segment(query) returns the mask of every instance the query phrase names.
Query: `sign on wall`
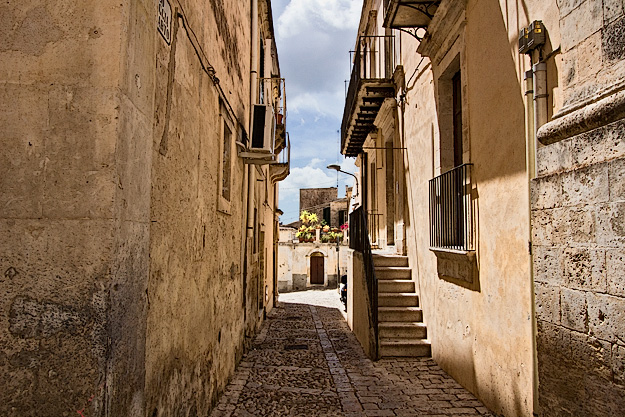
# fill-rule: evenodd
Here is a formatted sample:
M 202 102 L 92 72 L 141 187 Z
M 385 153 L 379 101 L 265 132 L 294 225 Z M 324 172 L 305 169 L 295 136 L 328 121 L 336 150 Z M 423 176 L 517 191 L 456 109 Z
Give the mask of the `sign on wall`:
M 167 44 L 171 44 L 171 32 L 172 14 L 171 7 L 168 0 L 158 0 L 158 30 L 167 43 Z

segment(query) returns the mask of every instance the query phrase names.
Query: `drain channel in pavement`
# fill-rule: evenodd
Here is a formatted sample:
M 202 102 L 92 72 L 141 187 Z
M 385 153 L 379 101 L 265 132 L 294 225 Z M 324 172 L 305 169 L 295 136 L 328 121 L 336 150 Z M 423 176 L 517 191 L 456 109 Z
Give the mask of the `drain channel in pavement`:
M 293 344 L 291 345 L 286 345 L 284 346 L 284 350 L 308 350 L 308 345 L 306 344 Z

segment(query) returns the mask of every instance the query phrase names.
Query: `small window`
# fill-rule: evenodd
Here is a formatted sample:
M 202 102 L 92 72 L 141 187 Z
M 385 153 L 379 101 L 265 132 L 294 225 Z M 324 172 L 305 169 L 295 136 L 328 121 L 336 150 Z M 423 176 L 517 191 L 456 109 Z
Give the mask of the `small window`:
M 232 132 L 229 127 L 227 123 L 223 123 L 223 141 L 222 164 L 222 197 L 228 201 L 230 201 L 230 189 L 231 185 L 230 181 L 231 171 L 230 173 L 231 157 L 231 149 L 230 145 L 232 140 Z
M 347 217 L 347 212 L 344 210 L 340 210 L 338 214 L 339 224 L 338 226 L 345 224 Z
M 324 208 L 323 209 L 323 219 L 327 225 L 331 225 L 331 211 L 330 207 L 326 207 Z

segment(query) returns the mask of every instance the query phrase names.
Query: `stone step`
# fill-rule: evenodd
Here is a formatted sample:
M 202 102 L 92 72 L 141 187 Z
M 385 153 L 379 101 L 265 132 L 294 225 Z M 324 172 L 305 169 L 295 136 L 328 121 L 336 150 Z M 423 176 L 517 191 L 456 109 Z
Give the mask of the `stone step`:
M 383 255 L 373 254 L 373 260 L 375 266 L 383 266 L 408 267 L 409 264 L 408 257 L 404 256 L 388 255 Z
M 419 322 L 423 321 L 423 313 L 420 307 L 378 307 L 378 318 L 379 322 Z
M 405 280 L 380 280 L 378 283 L 378 291 L 382 293 L 404 293 L 415 292 L 415 284 L 413 281 Z
M 418 307 L 419 304 L 418 295 L 414 293 L 378 293 L 378 307 L 390 307 L 405 306 Z
M 413 340 L 399 339 L 386 339 L 380 341 L 380 356 L 385 357 L 427 357 L 431 356 L 431 346 L 429 340 L 417 339 Z
M 380 322 L 378 325 L 380 339 L 427 339 L 427 328 L 424 323 L 414 322 Z
M 378 280 L 398 279 L 402 279 L 411 280 L 412 276 L 411 268 L 405 267 L 381 267 L 375 266 L 375 275 Z

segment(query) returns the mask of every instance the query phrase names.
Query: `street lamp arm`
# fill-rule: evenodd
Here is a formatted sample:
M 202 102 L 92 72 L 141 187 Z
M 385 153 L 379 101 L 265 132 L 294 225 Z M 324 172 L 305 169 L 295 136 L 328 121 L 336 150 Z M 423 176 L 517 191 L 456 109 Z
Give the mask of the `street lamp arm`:
M 327 166 L 328 169 L 336 170 L 337 171 L 351 176 L 354 177 L 355 180 L 356 192 L 354 195 L 354 197 L 358 196 L 358 180 L 357 176 L 351 173 L 341 170 L 339 165 L 335 164 L 332 164 Z

